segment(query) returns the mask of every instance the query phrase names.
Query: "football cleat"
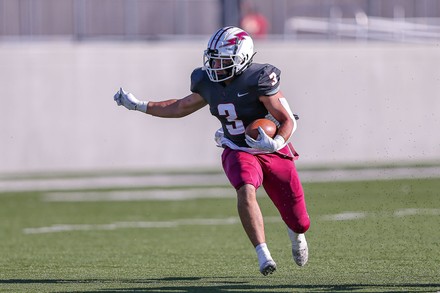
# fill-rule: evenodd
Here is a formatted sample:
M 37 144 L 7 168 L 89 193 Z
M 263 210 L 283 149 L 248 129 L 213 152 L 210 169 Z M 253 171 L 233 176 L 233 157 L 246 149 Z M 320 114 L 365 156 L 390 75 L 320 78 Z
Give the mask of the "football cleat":
M 292 243 L 292 252 L 293 258 L 295 262 L 298 266 L 303 266 L 307 263 L 308 259 L 308 247 L 306 239 L 304 234 L 302 233 L 296 233 L 294 232 L 290 229 L 288 229 L 289 238 L 291 239 Z
M 295 262 L 297 265 L 302 267 L 303 266 L 307 263 L 308 259 L 308 247 L 306 242 L 305 246 L 299 247 L 296 248 L 292 247 L 292 252 L 293 258 Z
M 260 266 L 260 272 L 265 276 L 269 274 L 272 274 L 275 270 L 276 272 L 276 264 L 273 260 L 269 260 Z

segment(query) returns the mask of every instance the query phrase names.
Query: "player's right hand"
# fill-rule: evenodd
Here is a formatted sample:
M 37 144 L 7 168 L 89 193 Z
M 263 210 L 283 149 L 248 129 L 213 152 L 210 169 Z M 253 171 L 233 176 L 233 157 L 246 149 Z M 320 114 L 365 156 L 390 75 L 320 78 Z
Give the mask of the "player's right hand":
M 148 102 L 140 101 L 136 98 L 133 94 L 125 92 L 122 87 L 121 87 L 119 91 L 114 95 L 114 99 L 116 102 L 118 106 L 123 106 L 129 110 L 138 110 L 142 112 L 146 113 L 147 106 Z
M 252 148 L 253 148 L 264 151 L 271 152 L 275 152 L 282 148 L 284 146 L 285 142 L 284 138 L 280 135 L 276 135 L 273 139 L 265 133 L 265 132 L 262 127 L 258 127 L 259 136 L 257 139 L 253 139 L 253 138 L 246 134 L 245 136 L 245 140 L 248 145 Z

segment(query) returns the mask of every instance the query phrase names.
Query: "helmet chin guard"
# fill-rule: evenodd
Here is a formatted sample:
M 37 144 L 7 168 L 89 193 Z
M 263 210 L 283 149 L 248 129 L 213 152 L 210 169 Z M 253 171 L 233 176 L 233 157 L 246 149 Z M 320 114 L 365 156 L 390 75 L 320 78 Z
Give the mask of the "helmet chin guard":
M 237 27 L 229 26 L 220 29 L 211 36 L 204 54 L 203 66 L 212 82 L 219 82 L 227 80 L 235 76 L 240 74 L 251 64 L 254 53 L 253 48 L 253 40 L 245 31 Z

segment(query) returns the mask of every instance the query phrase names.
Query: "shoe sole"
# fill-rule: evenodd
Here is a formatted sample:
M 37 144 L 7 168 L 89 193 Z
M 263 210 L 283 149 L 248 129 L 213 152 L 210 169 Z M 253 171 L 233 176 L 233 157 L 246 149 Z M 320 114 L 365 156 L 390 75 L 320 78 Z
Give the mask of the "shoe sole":
M 276 271 L 276 266 L 272 265 L 268 265 L 268 266 L 264 268 L 261 272 L 264 276 L 266 276 L 270 274 L 271 274 Z

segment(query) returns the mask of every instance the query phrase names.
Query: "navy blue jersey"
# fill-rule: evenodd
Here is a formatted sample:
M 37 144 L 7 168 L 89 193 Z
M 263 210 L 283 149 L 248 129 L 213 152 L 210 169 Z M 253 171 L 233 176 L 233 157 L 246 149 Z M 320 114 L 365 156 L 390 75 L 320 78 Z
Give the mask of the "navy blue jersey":
M 237 145 L 243 147 L 247 147 L 245 140 L 245 128 L 253 121 L 260 118 L 264 118 L 268 113 L 264 105 L 259 99 L 260 96 L 269 96 L 277 93 L 279 89 L 280 79 L 280 70 L 269 64 L 260 64 L 254 63 L 241 74 L 235 77 L 231 83 L 226 86 L 224 83 L 212 82 L 202 68 L 198 68 L 194 70 L 191 76 L 191 91 L 200 94 L 206 101 L 209 105 L 211 114 L 220 120 L 225 136 Z

